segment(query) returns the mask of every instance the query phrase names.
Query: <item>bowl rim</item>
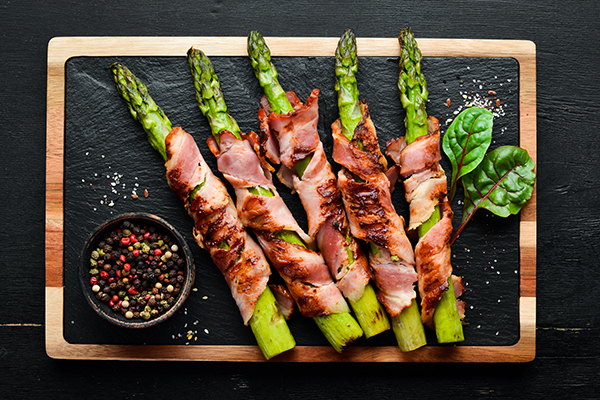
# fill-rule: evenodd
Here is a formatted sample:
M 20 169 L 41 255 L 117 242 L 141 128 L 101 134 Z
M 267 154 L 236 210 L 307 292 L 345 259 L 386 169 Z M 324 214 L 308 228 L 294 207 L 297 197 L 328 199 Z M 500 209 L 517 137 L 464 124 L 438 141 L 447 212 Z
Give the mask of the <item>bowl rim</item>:
M 118 215 L 107 220 L 98 226 L 88 235 L 78 261 L 78 272 L 80 284 L 84 297 L 94 312 L 112 324 L 122 327 L 139 329 L 154 326 L 170 318 L 183 305 L 190 293 L 195 281 L 195 266 L 191 249 L 186 240 L 176 228 L 163 218 L 154 214 L 143 212 L 131 212 Z M 173 236 L 185 256 L 186 264 L 186 277 L 181 290 L 171 308 L 157 317 L 148 320 L 128 319 L 123 315 L 114 313 L 107 304 L 102 303 L 96 298 L 91 290 L 89 278 L 89 259 L 94 248 L 92 244 L 100 241 L 100 236 L 104 234 L 107 229 L 120 225 L 124 220 L 144 220 L 160 229 L 167 231 Z

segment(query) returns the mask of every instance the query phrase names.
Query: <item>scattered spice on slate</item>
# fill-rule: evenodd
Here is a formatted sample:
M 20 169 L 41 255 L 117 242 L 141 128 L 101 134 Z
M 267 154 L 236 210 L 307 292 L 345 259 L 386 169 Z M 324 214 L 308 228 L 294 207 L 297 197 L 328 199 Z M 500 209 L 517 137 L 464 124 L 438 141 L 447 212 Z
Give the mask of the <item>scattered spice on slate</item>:
M 98 243 L 98 247 L 91 253 L 89 275 L 90 287 L 96 298 L 110 307 L 114 313 L 121 314 L 128 319 L 139 319 L 148 320 L 159 316 L 171 308 L 182 288 L 185 277 L 185 257 L 169 235 L 152 226 L 135 225 L 130 221 L 124 221 L 118 229 L 111 232 Z

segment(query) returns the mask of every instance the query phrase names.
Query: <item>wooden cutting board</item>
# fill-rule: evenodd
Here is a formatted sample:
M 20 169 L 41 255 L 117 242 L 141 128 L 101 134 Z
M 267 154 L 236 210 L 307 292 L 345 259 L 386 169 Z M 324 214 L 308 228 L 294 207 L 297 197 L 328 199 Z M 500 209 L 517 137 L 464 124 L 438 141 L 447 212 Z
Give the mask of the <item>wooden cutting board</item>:
M 69 253 L 65 251 L 65 210 L 69 211 L 70 203 L 64 199 L 70 188 L 65 186 L 65 168 L 70 167 L 65 130 L 70 114 L 86 108 L 71 107 L 67 99 L 67 67 L 69 60 L 79 57 L 107 57 L 107 64 L 121 57 L 184 57 L 191 45 L 200 48 L 211 57 L 246 57 L 246 37 L 62 37 L 51 40 L 48 49 L 47 149 L 46 206 L 46 351 L 52 358 L 79 359 L 192 360 L 221 361 L 264 361 L 257 346 L 246 343 L 213 343 L 184 345 L 184 340 L 173 344 L 145 344 L 145 340 L 116 342 L 73 339 L 69 308 L 65 308 L 67 292 L 75 290 L 64 269 L 71 262 Z M 516 340 L 508 345 L 464 345 L 448 346 L 430 345 L 410 353 L 401 353 L 397 347 L 383 341 L 374 345 L 362 343 L 339 354 L 326 345 L 300 344 L 293 350 L 277 357 L 272 361 L 433 362 L 527 362 L 535 357 L 536 300 L 535 295 L 536 271 L 536 192 L 521 212 L 518 224 L 518 279 L 516 288 L 518 301 Z M 518 129 L 518 144 L 527 150 L 536 162 L 536 65 L 535 45 L 528 41 L 429 39 L 419 39 L 419 46 L 425 58 L 464 58 L 514 59 L 518 64 L 518 112 L 516 116 Z M 333 57 L 339 38 L 273 38 L 265 38 L 274 57 Z M 359 57 L 399 58 L 399 47 L 396 39 L 357 38 Z M 240 329 L 245 329 L 239 320 Z

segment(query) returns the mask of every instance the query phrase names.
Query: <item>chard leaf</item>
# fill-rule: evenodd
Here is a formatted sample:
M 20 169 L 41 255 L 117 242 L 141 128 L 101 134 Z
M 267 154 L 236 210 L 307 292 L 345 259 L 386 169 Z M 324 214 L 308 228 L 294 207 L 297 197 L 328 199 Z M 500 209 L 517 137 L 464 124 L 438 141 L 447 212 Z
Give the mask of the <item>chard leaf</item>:
M 484 157 L 492 139 L 493 115 L 490 111 L 484 108 L 472 107 L 464 110 L 453 121 L 443 137 L 442 144 L 443 151 L 448 157 L 452 166 L 452 177 L 451 188 L 449 198 L 451 203 L 455 193 L 459 179 L 475 169 Z
M 535 182 L 534 162 L 525 149 L 513 146 L 502 146 L 488 153 L 476 169 L 462 178 L 465 195 L 465 199 L 462 222 L 451 240 L 452 244 L 479 208 L 484 208 L 501 217 L 507 217 L 512 214 L 517 214 L 532 195 Z

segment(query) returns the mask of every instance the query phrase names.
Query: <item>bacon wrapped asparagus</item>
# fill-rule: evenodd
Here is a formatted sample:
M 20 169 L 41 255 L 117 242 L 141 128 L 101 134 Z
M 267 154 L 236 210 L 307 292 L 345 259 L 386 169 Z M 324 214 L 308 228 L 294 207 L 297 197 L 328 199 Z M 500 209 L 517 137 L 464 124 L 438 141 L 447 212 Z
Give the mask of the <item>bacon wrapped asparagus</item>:
M 273 294 L 267 285 L 270 273 L 270 268 L 262 250 L 247 233 L 238 216 L 237 211 L 224 185 L 212 172 L 204 160 L 193 138 L 180 127 L 172 128 L 171 122 L 150 96 L 145 85 L 123 65 L 115 63 L 111 68 L 118 91 L 124 99 L 132 116 L 141 123 L 151 144 L 165 160 L 166 176 L 169 186 L 182 203 L 195 222 L 194 237 L 197 244 L 208 251 L 214 262 L 223 274 L 239 309 L 245 325 L 249 324 L 266 359 L 271 358 L 294 347 L 295 342 L 283 317 Z
M 302 315 L 313 318 L 336 351 L 340 352 L 364 333 L 351 315 L 347 303 L 331 278 L 328 268 L 320 254 L 310 249 L 312 238 L 303 231 L 277 192 L 271 177 L 272 167 L 256 153 L 260 146 L 258 135 L 253 132 L 244 134 L 229 114 L 223 98 L 218 78 L 209 59 L 202 51 L 193 48 L 188 51 L 188 60 L 194 80 L 199 108 L 208 119 L 213 135 L 208 141 L 210 149 L 217 158 L 218 168 L 235 189 L 238 211 L 244 225 L 253 230 L 268 258 L 284 280 Z
M 261 130 L 261 150 L 268 160 L 282 165 L 278 173 L 280 180 L 298 194 L 308 217 L 308 233 L 316 242 L 340 291 L 347 299 L 367 339 L 390 328 L 389 321 L 370 284 L 371 275 L 367 258 L 358 242 L 350 233 L 336 177 L 326 156 L 317 129 L 319 115 L 318 108 L 319 89 L 314 89 L 304 105 L 293 91 L 285 93 L 278 82 L 278 74 L 271 60 L 270 50 L 260 32 L 252 31 L 248 37 L 248 55 L 256 76 L 264 92 L 258 114 Z
M 426 82 L 421 70 L 421 53 L 410 28 L 404 28 L 398 38 L 401 46 L 400 73 L 398 84 L 401 100 L 406 112 L 405 122 L 406 132 L 405 137 L 387 142 L 386 152 L 400 168 L 400 174 L 404 181 L 405 196 L 410 205 L 410 217 L 409 230 L 417 230 L 419 238 L 415 251 L 419 293 L 421 300 L 421 316 L 425 325 L 435 330 L 438 342 L 443 343 L 463 341 L 464 337 L 455 294 L 463 293 L 461 278 L 453 277 L 450 255 L 450 244 L 453 214 L 447 196 L 447 182 L 445 174 L 439 163 L 441 159 L 439 123 L 435 117 L 427 117 L 426 104 L 428 93 Z M 461 308 L 463 302 L 457 301 Z
M 338 176 L 338 186 L 342 194 L 352 233 L 357 238 L 368 242 L 371 250 L 369 257 L 378 290 L 377 296 L 392 318 L 392 326 L 402 351 L 411 351 L 426 344 L 425 334 L 419 315 L 414 284 L 417 279 L 412 246 L 404 231 L 404 220 L 397 213 L 392 203 L 390 181 L 386 175 L 387 161 L 380 150 L 378 138 L 365 101 L 358 101 L 359 94 L 355 75 L 358 67 L 356 39 L 352 30 L 348 29 L 344 33 L 339 42 L 336 52 L 335 74 L 337 78 L 336 85 L 340 118 L 332 124 L 333 144 L 333 159 L 342 166 Z

